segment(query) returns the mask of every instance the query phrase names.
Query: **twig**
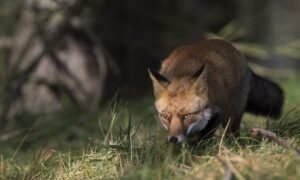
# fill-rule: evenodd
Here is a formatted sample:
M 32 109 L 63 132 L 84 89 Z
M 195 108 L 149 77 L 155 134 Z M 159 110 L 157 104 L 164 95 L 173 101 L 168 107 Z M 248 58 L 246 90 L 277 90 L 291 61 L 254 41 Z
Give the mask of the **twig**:
M 46 52 L 46 50 L 43 50 L 41 53 L 36 56 L 31 64 L 21 73 L 20 73 L 19 77 L 16 81 L 16 85 L 9 91 L 11 91 L 6 97 L 4 100 L 4 103 L 2 111 L 0 113 L 0 130 L 4 129 L 6 127 L 7 121 L 6 117 L 13 103 L 20 95 L 21 97 L 21 91 L 24 84 L 28 81 L 29 77 L 33 72 L 39 64 L 42 58 Z
M 32 46 L 36 37 L 36 33 L 37 32 L 33 31 L 26 40 L 26 41 L 23 46 L 19 51 L 13 53 L 16 53 L 16 57 L 12 58 L 14 59 L 11 58 L 12 63 L 10 67 L 9 66 L 10 76 L 12 76 L 14 74 L 18 73 L 18 71 L 20 68 L 21 63 L 23 62 L 24 58 Z
M 86 95 L 87 93 L 84 89 L 83 87 L 82 89 L 82 85 L 78 78 L 71 73 L 67 67 L 63 62 L 61 58 L 55 53 L 53 49 L 50 49 L 49 54 L 50 58 L 54 64 L 57 68 L 57 69 L 62 71 L 65 74 L 73 80 L 76 86 L 80 91 L 81 93 Z M 45 45 L 48 45 L 46 44 L 48 43 L 44 42 Z
M 96 109 L 96 108 L 99 104 L 103 97 L 104 89 L 107 77 L 107 71 L 108 73 L 107 67 L 107 63 L 105 58 L 101 50 L 97 44 L 95 44 L 93 48 L 93 52 L 95 55 L 99 68 L 99 88 L 97 92 L 93 103 L 92 104 L 92 109 Z
M 230 117 L 227 123 L 221 138 L 219 145 L 219 152 L 220 154 L 222 144 L 223 144 L 224 139 L 225 135 L 226 134 L 231 123 L 231 119 Z
M 233 180 L 235 176 L 234 175 L 234 174 L 230 168 L 226 166 L 225 171 L 225 175 L 223 179 L 224 180 Z
M 235 178 L 235 174 L 234 173 L 231 169 L 229 164 L 227 163 L 229 162 L 227 162 L 218 156 L 216 156 L 216 157 L 223 166 L 225 170 L 225 175 L 223 179 L 224 180 L 233 180 Z
M 62 94 L 65 94 L 70 100 L 73 104 L 78 105 L 79 103 L 76 97 L 72 91 L 72 90 L 67 87 L 66 85 L 58 83 L 51 83 L 44 79 L 39 79 L 37 82 L 38 85 L 43 85 L 47 86 L 50 91 L 58 98 L 62 98 Z
M 256 128 L 252 128 L 250 132 L 250 135 L 254 137 L 264 137 L 270 139 L 274 141 L 278 144 L 288 149 L 292 150 L 295 154 L 299 155 L 300 153 L 300 151 L 296 148 L 292 147 L 291 144 L 282 138 L 278 136 L 273 132 L 268 130 Z
M 229 151 L 227 147 L 225 145 L 224 148 L 223 146 L 224 150 L 223 152 L 224 154 L 223 156 L 225 157 L 223 158 L 222 159 L 220 155 L 216 156 L 215 156 L 223 166 L 225 170 L 225 175 L 223 179 L 225 180 L 229 180 L 238 179 L 243 180 L 245 179 L 239 171 L 235 168 L 231 162 L 228 157 Z

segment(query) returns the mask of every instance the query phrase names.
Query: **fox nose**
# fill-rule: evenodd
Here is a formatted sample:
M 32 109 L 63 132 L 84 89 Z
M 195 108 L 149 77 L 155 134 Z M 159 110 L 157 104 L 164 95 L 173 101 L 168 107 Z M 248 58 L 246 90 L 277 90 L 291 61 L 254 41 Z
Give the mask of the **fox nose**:
M 169 138 L 169 142 L 174 143 L 174 144 L 178 143 L 178 138 L 174 136 L 173 136 Z

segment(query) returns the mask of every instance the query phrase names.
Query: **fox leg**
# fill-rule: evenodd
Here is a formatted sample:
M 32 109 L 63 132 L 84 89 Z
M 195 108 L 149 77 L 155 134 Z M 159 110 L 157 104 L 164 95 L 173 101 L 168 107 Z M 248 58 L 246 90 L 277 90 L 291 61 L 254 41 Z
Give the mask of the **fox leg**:
M 238 137 L 240 134 L 240 124 L 242 119 L 243 113 L 244 112 L 239 112 L 237 113 L 228 120 L 231 121 L 228 128 L 227 133 L 229 133 L 235 136 L 236 137 Z
M 232 108 L 231 111 L 231 115 L 230 113 L 222 123 L 223 127 L 226 131 L 227 136 L 228 135 L 231 134 L 237 137 L 239 136 L 240 126 L 240 125 L 244 110 L 244 105 L 242 105 L 239 107 L 234 104 L 233 107 L 232 106 L 229 108 Z
M 236 137 L 238 137 L 240 134 L 240 125 L 247 103 L 249 88 L 249 83 L 248 79 L 243 79 L 242 84 L 241 82 L 239 86 L 237 89 L 237 93 L 235 94 L 235 98 L 234 98 L 230 107 L 231 109 L 231 113 L 228 118 L 227 121 L 224 121 L 223 126 L 225 128 L 228 126 L 227 132 L 234 135 Z

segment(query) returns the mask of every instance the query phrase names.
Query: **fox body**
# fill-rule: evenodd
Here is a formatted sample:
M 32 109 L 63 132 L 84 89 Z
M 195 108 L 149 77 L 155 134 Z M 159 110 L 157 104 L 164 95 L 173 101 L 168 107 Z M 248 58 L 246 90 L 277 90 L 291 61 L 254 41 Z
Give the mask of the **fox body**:
M 206 40 L 193 44 L 185 45 L 175 49 L 162 63 L 161 68 L 159 72 L 148 70 L 153 83 L 155 99 L 155 107 L 159 115 L 159 118 L 163 126 L 168 132 L 168 141 L 175 143 L 180 143 L 186 140 L 190 143 L 195 143 L 203 139 L 210 138 L 220 124 L 227 128 L 227 132 L 233 133 L 236 137 L 239 133 L 241 119 L 245 111 L 259 115 L 263 115 L 275 118 L 279 117 L 283 103 L 283 93 L 280 87 L 276 84 L 255 74 L 248 66 L 244 56 L 235 48 L 231 44 L 221 40 Z

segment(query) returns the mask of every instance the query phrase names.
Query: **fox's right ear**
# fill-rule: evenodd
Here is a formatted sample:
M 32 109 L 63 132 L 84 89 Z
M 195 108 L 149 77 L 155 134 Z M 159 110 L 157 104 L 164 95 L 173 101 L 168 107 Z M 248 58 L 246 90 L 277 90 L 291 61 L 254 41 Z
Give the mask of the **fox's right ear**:
M 153 83 L 154 92 L 155 96 L 158 96 L 161 92 L 165 90 L 171 82 L 165 77 L 159 73 L 150 69 L 148 69 L 149 75 Z
M 207 65 L 205 64 L 203 64 L 199 69 L 192 77 L 193 81 L 194 79 L 194 85 L 193 83 L 192 89 L 199 93 L 203 93 L 205 89 L 206 91 L 207 89 Z

